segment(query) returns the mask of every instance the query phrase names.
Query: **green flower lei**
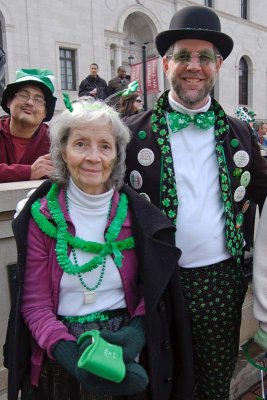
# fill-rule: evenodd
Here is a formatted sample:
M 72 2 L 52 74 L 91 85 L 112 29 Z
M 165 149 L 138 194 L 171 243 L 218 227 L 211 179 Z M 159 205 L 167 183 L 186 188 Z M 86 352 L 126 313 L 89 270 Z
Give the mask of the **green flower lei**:
M 126 195 L 122 193 L 117 207 L 116 214 L 109 227 L 105 235 L 106 242 L 103 244 L 96 242 L 86 241 L 78 237 L 74 237 L 68 230 L 67 224 L 60 206 L 58 200 L 59 187 L 54 183 L 47 195 L 47 202 L 50 213 L 55 225 L 48 220 L 40 211 L 40 198 L 33 204 L 31 210 L 33 218 L 41 231 L 50 237 L 56 239 L 56 245 L 55 249 L 58 263 L 67 274 L 76 275 L 94 270 L 103 263 L 106 256 L 113 254 L 115 264 L 119 269 L 122 265 L 122 261 L 123 255 L 120 253 L 124 250 L 132 249 L 135 247 L 134 238 L 131 236 L 123 240 L 116 241 L 127 215 L 128 209 L 128 200 Z M 74 248 L 78 248 L 84 251 L 98 254 L 86 263 L 78 267 L 70 261 L 68 254 L 68 246 Z

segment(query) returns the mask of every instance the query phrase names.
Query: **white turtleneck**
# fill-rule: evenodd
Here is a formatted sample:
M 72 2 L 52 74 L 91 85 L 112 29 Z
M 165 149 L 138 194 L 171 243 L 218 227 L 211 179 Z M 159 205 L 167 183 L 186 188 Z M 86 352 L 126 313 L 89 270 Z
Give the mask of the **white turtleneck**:
M 96 302 L 89 304 L 84 304 L 84 292 L 86 290 L 81 283 L 78 277 L 64 273 L 61 280 L 60 285 L 59 303 L 58 314 L 65 316 L 73 316 L 86 315 L 94 312 L 122 308 L 126 306 L 124 291 L 120 275 L 118 270 L 111 256 L 106 256 L 106 268 L 103 280 L 99 287 L 95 290 L 96 296 Z M 104 243 L 104 231 L 107 221 L 109 211 L 110 203 L 114 193 L 112 189 L 105 193 L 98 195 L 89 195 L 79 189 L 74 183 L 71 178 L 69 184 L 67 192 L 70 216 L 75 227 L 76 233 L 75 235 L 88 241 Z M 92 271 L 81 275 L 83 279 L 89 287 L 93 287 L 98 281 L 102 265 Z M 95 254 L 84 252 L 78 249 L 75 249 L 79 266 L 82 265 L 95 256 Z M 71 251 L 70 259 L 74 265 L 74 259 Z
M 178 201 L 176 244 L 182 251 L 182 255 L 179 261 L 180 266 L 189 268 L 209 265 L 226 259 L 230 257 L 226 247 L 225 232 L 225 222 L 224 211 L 219 182 L 219 169 L 215 151 L 215 147 L 214 126 L 207 131 L 200 130 L 191 123 L 188 127 L 173 134 L 169 127 L 170 137 L 170 141 L 174 166 L 176 181 Z M 169 103 L 174 110 L 191 115 L 206 111 L 210 108 L 211 98 L 205 106 L 197 110 L 188 109 L 173 100 L 169 93 Z

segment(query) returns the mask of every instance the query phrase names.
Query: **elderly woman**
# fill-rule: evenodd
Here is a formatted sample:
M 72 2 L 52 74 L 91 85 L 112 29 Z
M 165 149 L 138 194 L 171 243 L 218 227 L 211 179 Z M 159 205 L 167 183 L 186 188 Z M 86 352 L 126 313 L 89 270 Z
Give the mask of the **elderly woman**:
M 122 96 L 120 101 L 120 105 L 119 112 L 122 118 L 124 117 L 128 117 L 136 114 L 141 111 L 142 111 L 143 107 L 143 105 L 142 100 L 139 94 L 135 93 L 134 93 L 127 96 Z
M 181 252 L 174 246 L 174 228 L 167 218 L 144 198 L 123 184 L 125 151 L 129 138 L 129 132 L 117 113 L 103 103 L 93 102 L 88 98 L 81 98 L 71 104 L 58 118 L 51 130 L 51 156 L 55 169 L 54 175 L 34 192 L 13 224 L 18 250 L 18 257 L 16 290 L 11 311 L 5 348 L 5 364 L 9 369 L 9 400 L 17 400 L 19 387 L 26 399 L 43 400 L 99 400 L 140 399 L 165 400 L 177 398 L 187 400 L 193 398 L 192 353 L 189 325 L 185 311 L 178 273 L 178 260 Z M 29 357 L 31 357 L 30 378 L 29 373 Z M 110 367 L 110 354 L 113 359 Z M 92 358 L 98 356 L 92 364 Z

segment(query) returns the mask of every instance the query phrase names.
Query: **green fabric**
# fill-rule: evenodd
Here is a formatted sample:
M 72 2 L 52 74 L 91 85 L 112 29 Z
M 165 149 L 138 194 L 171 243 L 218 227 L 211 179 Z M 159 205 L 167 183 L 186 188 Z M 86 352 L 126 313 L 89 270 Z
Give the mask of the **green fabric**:
M 226 135 L 228 135 L 230 130 L 228 119 L 224 111 L 220 105 L 216 100 L 212 99 L 209 111 L 214 111 L 215 117 L 214 136 L 215 134 L 215 150 L 219 168 L 219 178 L 225 215 L 225 231 L 228 251 L 239 265 L 241 265 L 243 256 L 243 245 L 244 241 L 242 227 L 236 223 L 235 204 L 232 197 L 231 186 L 231 181 L 228 169 L 226 158 L 224 151 L 224 143 Z M 175 224 L 177 219 L 178 205 L 179 200 L 177 194 L 175 174 L 169 137 L 169 131 L 165 115 L 166 113 L 172 113 L 173 111 L 168 101 L 168 91 L 163 93 L 154 106 L 151 118 L 152 123 L 151 128 L 161 152 L 160 198 L 160 208 L 167 217 Z
M 126 326 L 115 332 L 105 330 L 101 331 L 101 336 L 107 341 L 113 344 L 121 346 L 123 351 L 123 359 L 125 363 L 133 361 L 136 357 L 141 351 L 145 344 L 145 321 L 143 316 L 139 316 L 132 319 L 128 326 Z
M 56 360 L 73 376 L 77 379 L 88 393 L 99 395 L 130 396 L 141 392 L 145 390 L 149 381 L 148 376 L 143 367 L 135 363 L 130 363 L 126 365 L 126 373 L 125 377 L 121 383 L 112 382 L 92 374 L 77 366 L 78 361 L 79 347 L 76 342 L 60 340 L 54 347 L 52 353 Z
M 90 393 L 98 395 L 104 395 L 102 394 L 117 396 L 131 396 L 143 392 L 146 388 L 148 384 L 149 380 L 146 372 L 143 367 L 136 363 L 130 363 L 126 365 L 126 373 L 125 377 L 122 382 L 118 383 L 112 382 L 99 377 L 95 375 L 91 374 L 86 371 L 82 369 L 78 369 L 78 374 L 79 378 L 83 385 Z M 87 376 L 90 377 L 90 384 L 83 384 L 83 376 Z
M 199 113 L 191 116 L 187 114 L 181 113 L 177 111 L 168 114 L 168 119 L 170 128 L 174 134 L 175 133 L 186 128 L 192 123 L 197 127 L 202 130 L 207 130 L 214 126 L 215 120 L 215 115 L 213 111 L 208 111 L 204 113 Z
M 262 347 L 264 351 L 267 351 L 267 333 L 260 327 L 256 333 L 254 337 L 254 341 L 261 347 Z
M 73 376 L 77 379 L 76 368 L 77 370 L 78 350 L 78 346 L 76 342 L 71 341 L 59 340 L 61 341 L 57 342 L 52 351 L 52 353 L 54 357 L 58 362 L 61 365 Z
M 84 349 L 78 361 L 78 367 L 86 370 L 96 375 L 108 380 L 118 383 L 122 381 L 125 376 L 126 371 L 122 356 L 122 348 L 117 345 L 111 344 L 106 341 L 100 336 L 100 332 L 96 330 L 92 330 L 83 333 L 78 340 L 78 346 L 86 342 L 88 343 L 88 339 L 92 338 L 92 343 Z
M 55 78 L 52 72 L 52 71 L 45 69 L 21 69 L 16 71 L 16 79 L 14 83 L 23 82 L 27 83 L 27 81 L 29 81 L 34 80 L 43 84 L 50 90 L 53 95 L 54 91 L 54 83 Z

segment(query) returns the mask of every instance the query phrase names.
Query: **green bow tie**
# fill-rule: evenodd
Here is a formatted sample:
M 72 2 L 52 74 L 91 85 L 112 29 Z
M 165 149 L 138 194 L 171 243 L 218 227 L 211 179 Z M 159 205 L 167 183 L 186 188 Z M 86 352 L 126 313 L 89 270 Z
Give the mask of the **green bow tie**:
M 213 126 L 215 122 L 215 115 L 213 111 L 208 111 L 204 113 L 199 113 L 192 116 L 178 112 L 172 112 L 168 114 L 168 118 L 170 129 L 171 129 L 173 133 L 175 133 L 189 126 L 190 123 L 192 123 L 197 127 L 202 130 L 207 130 Z

